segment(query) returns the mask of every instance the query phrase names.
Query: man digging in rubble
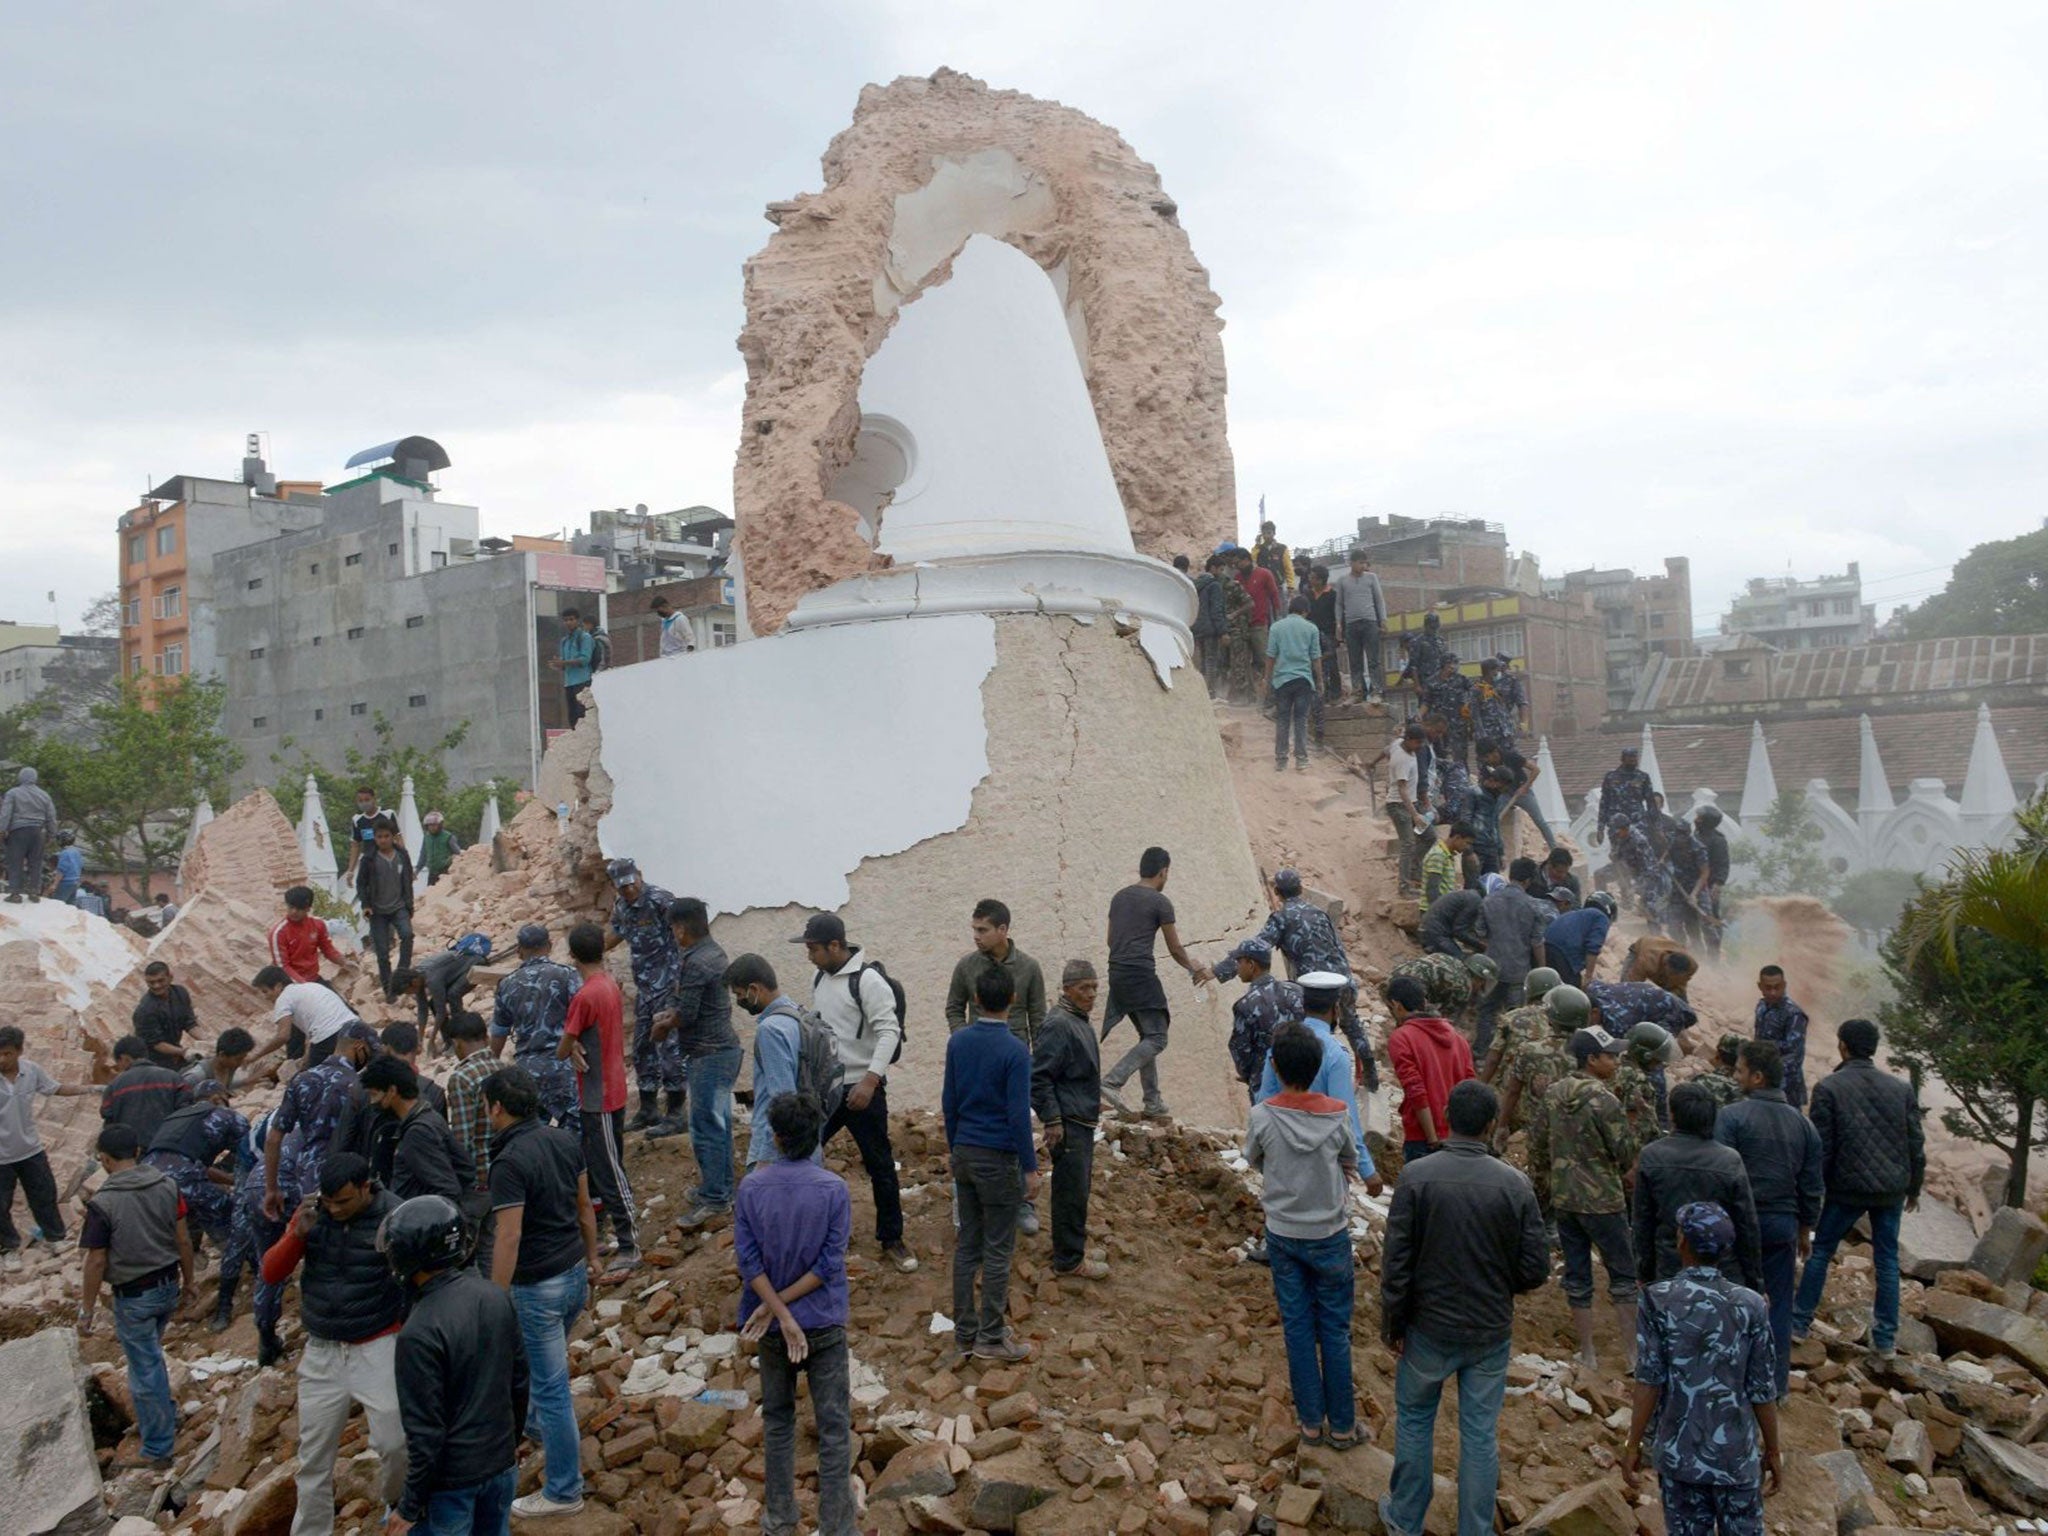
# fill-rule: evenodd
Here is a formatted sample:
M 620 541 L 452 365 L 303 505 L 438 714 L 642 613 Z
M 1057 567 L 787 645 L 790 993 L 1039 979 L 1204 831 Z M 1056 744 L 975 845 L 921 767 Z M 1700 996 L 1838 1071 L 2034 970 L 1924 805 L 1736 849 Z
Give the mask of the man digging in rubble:
M 606 870 L 616 892 L 605 951 L 626 943 L 636 992 L 632 1058 L 639 1094 L 638 1110 L 624 1128 L 629 1131 L 649 1131 L 659 1126 L 667 1135 L 684 1128 L 686 1078 L 678 1037 L 665 1037 L 655 1032 L 655 1020 L 671 1010 L 683 960 L 667 913 L 676 898 L 667 890 L 647 885 L 636 863 L 629 858 L 612 859 Z M 666 1114 L 661 1111 L 661 1094 L 668 1094 Z
M 1603 1030 L 1588 1028 L 1577 1031 L 1569 1041 L 1575 1072 L 1550 1088 L 1532 1121 L 1529 1134 L 1529 1173 L 1536 1193 L 1554 1211 L 1564 1260 L 1563 1287 L 1579 1341 L 1578 1362 L 1589 1373 L 1599 1369 L 1594 1337 L 1592 1251 L 1597 1247 L 1607 1270 L 1609 1295 L 1627 1352 L 1633 1352 L 1635 1335 L 1636 1269 L 1627 1210 L 1626 1180 L 1637 1152 L 1620 1105 L 1608 1088 L 1616 1067 L 1619 1043 Z
M 1307 898 L 1302 877 L 1296 869 L 1284 866 L 1273 875 L 1272 890 L 1277 903 L 1257 936 L 1285 956 L 1290 976 L 1298 978 L 1312 972 L 1326 972 L 1355 977 L 1335 924 L 1328 912 Z M 1372 1091 L 1380 1086 L 1372 1046 L 1355 1010 L 1356 988 L 1354 980 L 1346 986 L 1339 1013 L 1339 1025 L 1353 1055 L 1359 1082 Z M 1214 973 L 1220 982 L 1227 976 L 1220 962 Z
M 335 1522 L 334 1472 L 336 1456 L 353 1406 L 362 1406 L 379 1466 L 379 1493 L 388 1509 L 396 1500 L 406 1478 L 406 1447 L 395 1386 L 395 1337 L 405 1317 L 406 1296 L 376 1247 L 379 1227 L 400 1201 L 375 1185 L 365 1159 L 347 1152 L 328 1159 L 316 1193 L 302 1200 L 283 1237 L 263 1256 L 263 1277 L 276 1286 L 302 1265 L 300 1309 L 307 1340 L 298 1365 L 299 1465 L 292 1536 L 331 1536 Z
M 1120 1091 L 1131 1075 L 1138 1075 L 1144 1093 L 1143 1112 L 1147 1118 L 1163 1120 L 1171 1116 L 1159 1089 L 1157 1059 L 1166 1048 L 1171 1018 L 1155 960 L 1155 937 L 1163 936 L 1173 960 L 1185 969 L 1198 987 L 1211 981 L 1211 975 L 1190 958 L 1179 940 L 1173 903 L 1163 894 L 1172 863 L 1168 851 L 1155 845 L 1141 855 L 1137 881 L 1117 892 L 1110 902 L 1107 927 L 1109 998 L 1100 1037 L 1104 1041 L 1122 1018 L 1131 1017 L 1140 1041 L 1102 1077 L 1102 1099 L 1120 1113 L 1130 1113 Z
M 217 1250 L 224 1253 L 231 1239 L 233 1215 L 233 1176 L 216 1167 L 221 1156 L 239 1145 L 249 1132 L 248 1120 L 228 1107 L 228 1092 L 220 1083 L 208 1081 L 195 1088 L 192 1102 L 166 1116 L 145 1148 L 142 1161 L 171 1175 L 185 1203 L 188 1226 L 212 1238 Z M 233 1293 L 222 1286 L 229 1302 Z

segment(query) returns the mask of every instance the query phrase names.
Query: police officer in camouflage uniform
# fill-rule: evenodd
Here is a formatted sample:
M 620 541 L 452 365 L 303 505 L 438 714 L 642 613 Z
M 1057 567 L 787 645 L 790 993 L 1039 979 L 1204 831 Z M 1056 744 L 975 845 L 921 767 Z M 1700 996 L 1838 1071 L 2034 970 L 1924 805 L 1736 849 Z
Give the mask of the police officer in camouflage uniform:
M 1555 1212 L 1563 1258 L 1563 1286 L 1579 1340 L 1578 1361 L 1589 1372 L 1599 1369 L 1592 1309 L 1594 1289 L 1592 1252 L 1597 1247 L 1608 1274 L 1608 1291 L 1632 1368 L 1637 1270 L 1627 1206 L 1626 1177 L 1635 1160 L 1636 1146 L 1621 1106 L 1610 1089 L 1621 1044 L 1603 1030 L 1585 1027 L 1572 1035 L 1569 1046 L 1576 1070 L 1548 1090 L 1529 1127 L 1529 1174 L 1537 1195 Z
M 1302 876 L 1292 867 L 1283 867 L 1273 875 L 1272 886 L 1280 901 L 1257 936 L 1285 956 L 1290 977 L 1322 972 L 1354 976 L 1335 925 L 1329 914 L 1304 897 Z M 1344 990 L 1338 1012 L 1339 1027 L 1352 1051 L 1359 1079 L 1369 1090 L 1377 1091 L 1379 1079 L 1374 1051 L 1356 1011 L 1356 982 Z M 1218 980 L 1226 979 L 1219 966 Z
M 189 1226 L 206 1233 L 224 1250 L 232 1235 L 233 1186 L 210 1177 L 216 1161 L 249 1134 L 248 1119 L 228 1107 L 228 1091 L 216 1081 L 204 1081 L 194 1091 L 194 1101 L 164 1118 L 141 1161 L 169 1173 L 185 1201 Z
M 551 937 L 545 925 L 528 923 L 517 934 L 519 965 L 496 986 L 489 1030 L 495 1055 L 502 1055 L 506 1040 L 510 1040 L 514 1063 L 533 1075 L 540 1092 L 540 1119 L 549 1124 L 580 1132 L 578 1085 L 573 1064 L 557 1055 L 571 1001 L 581 982 L 573 968 L 551 959 Z
M 1475 739 L 1482 744 L 1497 744 L 1503 752 L 1513 750 L 1518 732 L 1517 712 L 1521 702 L 1519 684 L 1498 656 L 1482 658 L 1480 679 L 1471 689 L 1470 699 Z
M 1655 1418 L 1651 1462 L 1658 1474 L 1666 1536 L 1763 1536 L 1763 1498 L 1777 1492 L 1781 1480 L 1773 1346 L 1763 1297 L 1727 1279 L 1715 1265 L 1736 1243 L 1733 1221 L 1720 1204 L 1704 1201 L 1684 1205 L 1675 1214 L 1681 1273 L 1644 1289 L 1640 1314 L 1632 1421 L 1620 1465 L 1629 1495 L 1636 1493 L 1646 1434 Z
M 1738 1063 L 1740 1047 L 1745 1037 L 1728 1031 L 1718 1039 L 1714 1068 L 1699 1075 L 1692 1079 L 1710 1094 L 1718 1109 L 1736 1102 L 1743 1094 L 1733 1075 Z
M 1233 1005 L 1233 1021 L 1228 1047 L 1234 1069 L 1254 1103 L 1273 1033 L 1284 1022 L 1299 1022 L 1303 1017 L 1302 992 L 1296 983 L 1273 976 L 1271 969 L 1273 946 L 1261 936 L 1244 940 L 1213 968 L 1219 982 L 1234 977 L 1246 985 L 1247 990 Z
M 1640 747 L 1630 746 L 1622 749 L 1619 765 L 1604 774 L 1599 793 L 1599 826 L 1611 837 L 1618 826 L 1625 825 L 1640 826 L 1648 821 L 1653 786 L 1648 775 L 1640 769 Z
M 275 1330 L 281 1314 L 285 1285 L 264 1282 L 261 1275 L 261 1257 L 283 1234 L 285 1221 L 269 1219 L 264 1210 L 264 1148 L 274 1110 L 259 1117 L 235 1150 L 238 1171 L 233 1193 L 229 1240 L 222 1253 L 219 1270 L 219 1293 L 210 1331 L 221 1333 L 231 1325 L 234 1295 L 244 1267 L 254 1274 L 254 1316 L 260 1344 L 259 1362 L 267 1366 L 283 1355 Z M 280 1179 L 296 1186 L 297 1173 L 290 1160 L 296 1155 L 296 1143 L 288 1140 L 281 1151 Z
M 616 894 L 605 950 L 626 943 L 635 987 L 632 1063 L 640 1095 L 637 1113 L 627 1124 L 627 1130 L 661 1129 L 669 1135 L 685 1127 L 685 1074 L 680 1035 L 654 1036 L 653 1019 L 672 1008 L 682 969 L 682 954 L 667 915 L 675 897 L 664 889 L 647 885 L 634 861 L 620 857 L 607 866 Z M 667 1090 L 667 1115 L 661 1113 L 660 1096 Z
M 1441 616 L 1432 610 L 1424 616 L 1422 633 L 1410 642 L 1407 663 L 1399 680 L 1412 682 L 1426 706 L 1426 697 L 1441 669 L 1442 660 L 1449 648 L 1441 633 Z
M 1441 654 L 1438 673 L 1431 681 L 1424 696 L 1427 711 L 1444 717 L 1449 729 L 1448 742 L 1450 759 L 1461 767 L 1468 767 L 1473 736 L 1473 683 L 1459 670 L 1460 660 L 1455 652 L 1446 651 Z
M 1548 993 L 1562 983 L 1556 970 L 1546 966 L 1532 969 L 1524 980 L 1525 1003 L 1505 1015 L 1500 1021 L 1496 1035 L 1477 1074 L 1482 1081 L 1494 1083 L 1511 1052 L 1520 1044 L 1547 1041 L 1551 1032 L 1550 1017 L 1542 1002 Z
M 1476 1007 L 1498 986 L 1499 965 L 1486 955 L 1469 955 L 1462 961 L 1444 955 L 1428 953 L 1401 960 L 1390 971 L 1388 981 L 1407 975 L 1422 985 L 1430 1010 L 1450 1021 L 1469 1037 L 1474 1032 Z

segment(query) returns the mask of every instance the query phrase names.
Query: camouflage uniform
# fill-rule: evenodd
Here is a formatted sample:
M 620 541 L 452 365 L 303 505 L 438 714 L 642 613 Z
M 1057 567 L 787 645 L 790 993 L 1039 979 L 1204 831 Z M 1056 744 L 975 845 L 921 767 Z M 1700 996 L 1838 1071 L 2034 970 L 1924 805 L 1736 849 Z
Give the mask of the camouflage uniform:
M 1226 612 L 1224 637 L 1228 674 L 1228 697 L 1231 703 L 1246 704 L 1253 702 L 1255 670 L 1263 663 L 1263 658 L 1254 658 L 1252 640 L 1253 600 L 1242 584 L 1233 577 L 1221 579 Z
M 1327 913 L 1299 895 L 1285 898 L 1257 935 L 1285 956 L 1291 977 L 1325 971 L 1351 977 L 1353 973 L 1335 925 Z M 1346 988 L 1339 1010 L 1338 1026 L 1359 1062 L 1363 1063 L 1366 1085 L 1376 1090 L 1379 1076 L 1372 1047 L 1355 1009 L 1356 986 Z
M 1233 1021 L 1228 1048 L 1236 1074 L 1255 1094 L 1274 1032 L 1283 1022 L 1299 1022 L 1304 1016 L 1301 990 L 1295 983 L 1277 978 L 1269 972 L 1253 981 L 1233 1006 Z
M 1519 1084 L 1520 1092 L 1509 1131 L 1529 1131 L 1551 1087 L 1573 1074 L 1574 1065 L 1566 1045 L 1567 1035 L 1558 1032 L 1546 1024 L 1542 1035 L 1517 1042 L 1507 1055 L 1500 1083 L 1504 1095 L 1511 1084 Z M 1532 1011 L 1520 1008 L 1515 1015 Z
M 1600 1013 L 1602 1027 L 1617 1037 L 1625 1035 L 1630 1027 L 1641 1022 L 1657 1023 L 1675 1035 L 1697 1023 L 1697 1015 L 1688 1002 L 1665 989 L 1649 982 L 1612 982 L 1590 981 L 1583 987 L 1590 1000 Z
M 541 1118 L 554 1125 L 576 1128 L 580 1097 L 572 1064 L 556 1055 L 570 1003 L 581 982 L 573 968 L 537 955 L 524 961 L 497 985 L 489 1033 L 495 1038 L 510 1038 L 514 1062 L 531 1073 L 540 1087 Z
M 1699 1264 L 1644 1289 L 1637 1317 L 1637 1383 L 1662 1389 L 1645 1456 L 1659 1474 L 1667 1536 L 1759 1536 L 1763 1531 L 1760 1441 L 1753 1409 L 1779 1395 L 1766 1302 L 1758 1293 L 1730 1282 L 1710 1265 Z
M 1518 1046 L 1548 1041 L 1553 1032 L 1547 1009 L 1540 1003 L 1519 1005 L 1501 1018 L 1487 1057 L 1494 1070 L 1490 1074 L 1482 1070 L 1481 1075 L 1491 1081 L 1500 1077 L 1500 1069 Z
M 682 954 L 667 916 L 674 898 L 669 891 L 643 883 L 639 899 L 629 902 L 619 895 L 610 917 L 610 928 L 626 941 L 635 988 L 632 1062 L 639 1091 L 648 1097 L 663 1089 L 681 1094 L 686 1080 L 679 1033 L 673 1032 L 659 1041 L 652 1034 L 654 1016 L 671 1008 L 682 971 Z
M 1618 1061 L 1616 1072 L 1608 1087 L 1623 1107 L 1636 1151 L 1662 1135 L 1666 1120 L 1666 1112 L 1662 1110 L 1663 1095 L 1658 1092 L 1656 1079 L 1662 1077 L 1661 1069 L 1645 1070 L 1624 1054 Z
M 1599 795 L 1599 817 L 1601 827 L 1609 832 L 1620 822 L 1641 826 L 1650 816 L 1649 800 L 1653 787 L 1647 774 L 1639 768 L 1633 769 L 1618 766 L 1603 775 Z
M 1754 1020 L 1754 1036 L 1758 1039 L 1771 1041 L 1779 1046 L 1785 1069 L 1784 1087 L 1787 1101 L 1795 1107 L 1804 1107 L 1808 1095 L 1803 1070 L 1803 1066 L 1809 1020 L 1803 1009 L 1788 997 L 1776 1004 L 1757 1003 Z
M 1503 673 L 1490 680 L 1483 675 L 1472 687 L 1470 695 L 1474 736 L 1480 742 L 1497 742 L 1506 750 L 1513 750 L 1517 732 L 1517 707 L 1520 701 L 1519 685 L 1511 675 Z
M 1473 733 L 1473 681 L 1457 671 L 1449 676 L 1435 679 L 1424 693 L 1425 708 L 1445 718 L 1448 728 L 1445 744 L 1445 756 L 1461 768 L 1467 766 Z
M 1403 977 L 1413 978 L 1422 985 L 1428 1006 L 1439 1015 L 1454 1022 L 1461 1022 L 1472 1012 L 1471 973 L 1461 961 L 1439 954 L 1427 953 L 1397 962 L 1389 974 L 1389 981 Z
M 1440 631 L 1433 632 L 1426 628 L 1410 641 L 1409 658 L 1405 675 L 1414 682 L 1418 695 L 1426 705 L 1444 657 L 1450 650 L 1448 642 L 1443 639 Z
M 1670 872 L 1641 826 L 1627 825 L 1610 832 L 1611 845 L 1618 859 L 1628 870 L 1641 911 L 1650 922 L 1661 929 L 1669 924 L 1669 910 L 1673 898 Z
M 1692 1081 L 1707 1091 L 1713 1098 L 1717 1109 L 1735 1102 L 1741 1097 L 1741 1091 L 1732 1078 L 1719 1071 L 1711 1071 L 1695 1076 Z
M 236 1148 L 237 1180 L 232 1198 L 229 1238 L 220 1260 L 219 1285 L 231 1294 L 245 1266 L 255 1275 L 254 1312 L 259 1330 L 273 1331 L 281 1315 L 284 1282 L 272 1285 L 261 1280 L 261 1256 L 284 1234 L 285 1220 L 271 1221 L 263 1212 L 265 1189 L 263 1149 L 274 1111 L 259 1117 Z M 297 1143 L 289 1137 L 280 1155 L 279 1181 L 281 1189 L 296 1187 L 297 1175 L 292 1163 Z
M 290 1157 L 281 1156 L 278 1183 L 288 1215 L 307 1196 L 317 1194 L 322 1170 L 335 1129 L 349 1107 L 358 1075 L 345 1059 L 331 1056 L 293 1078 L 287 1086 L 270 1125 L 284 1133 L 283 1145 Z
M 1564 1258 L 1563 1290 L 1572 1309 L 1589 1308 L 1593 1297 L 1592 1249 L 1597 1245 L 1608 1270 L 1610 1299 L 1622 1306 L 1634 1300 L 1636 1275 L 1624 1177 L 1634 1160 L 1635 1146 L 1620 1104 L 1604 1083 L 1583 1071 L 1576 1071 L 1550 1087 L 1528 1129 L 1529 1176 L 1540 1201 L 1556 1215 Z
M 192 1137 L 191 1146 L 205 1154 L 199 1158 L 168 1148 L 146 1151 L 142 1161 L 170 1173 L 186 1203 L 189 1224 L 211 1236 L 223 1249 L 231 1239 L 234 1200 L 231 1188 L 211 1180 L 206 1174 L 220 1155 L 239 1144 L 250 1132 L 247 1118 L 224 1106 L 214 1105 L 199 1117 L 201 1124 Z M 164 1122 L 169 1125 L 179 1116 L 176 1112 Z

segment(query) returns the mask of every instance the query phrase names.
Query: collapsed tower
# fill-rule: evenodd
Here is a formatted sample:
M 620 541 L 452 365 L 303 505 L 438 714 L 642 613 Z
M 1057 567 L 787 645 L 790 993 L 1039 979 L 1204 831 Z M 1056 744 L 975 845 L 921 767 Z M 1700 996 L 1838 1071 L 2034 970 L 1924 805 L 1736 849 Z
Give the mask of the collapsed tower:
M 1106 905 L 1152 843 L 1174 853 L 1170 895 L 1184 942 L 1211 946 L 1261 921 L 1265 904 L 1189 634 L 1195 593 L 1167 559 L 1204 556 L 1236 523 L 1217 303 L 1155 174 L 1112 131 L 1072 110 L 947 72 L 870 88 L 825 157 L 825 190 L 768 208 L 779 230 L 747 267 L 747 397 L 735 475 L 739 608 L 754 640 L 599 674 L 594 687 L 614 794 L 600 831 L 606 853 L 634 855 L 653 882 L 706 899 L 727 952 L 762 951 L 799 997 L 809 980 L 802 952 L 788 943 L 810 910 L 835 910 L 913 999 L 898 1103 L 936 1099 L 943 995 L 976 899 L 994 895 L 1011 906 L 1014 938 L 1055 979 L 1070 955 L 1102 961 Z M 1176 1046 L 1162 1062 L 1169 1096 L 1183 1112 L 1227 1119 L 1237 1107 L 1220 1070 L 1224 1010 L 1169 973 Z

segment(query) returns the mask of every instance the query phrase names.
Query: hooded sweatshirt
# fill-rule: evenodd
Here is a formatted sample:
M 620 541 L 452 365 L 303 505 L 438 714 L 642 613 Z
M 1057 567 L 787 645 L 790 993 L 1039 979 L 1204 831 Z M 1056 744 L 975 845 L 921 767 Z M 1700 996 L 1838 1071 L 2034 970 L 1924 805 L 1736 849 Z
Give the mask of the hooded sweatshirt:
M 1280 1237 L 1307 1241 L 1328 1238 L 1347 1229 L 1346 1194 L 1348 1175 L 1357 1171 L 1357 1156 L 1345 1104 L 1327 1095 L 1287 1091 L 1251 1108 L 1244 1151 L 1249 1165 L 1263 1176 L 1262 1198 L 1268 1231 Z
M 1392 1032 L 1387 1044 L 1388 1054 L 1403 1092 L 1401 1111 L 1403 1137 L 1409 1141 L 1426 1141 L 1420 1113 L 1426 1106 L 1432 1118 L 1437 1141 L 1448 1135 L 1447 1103 L 1450 1090 L 1458 1083 L 1475 1076 L 1470 1044 L 1442 1017 L 1412 1014 Z

